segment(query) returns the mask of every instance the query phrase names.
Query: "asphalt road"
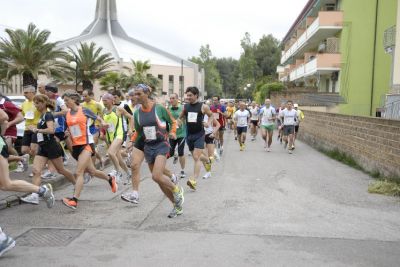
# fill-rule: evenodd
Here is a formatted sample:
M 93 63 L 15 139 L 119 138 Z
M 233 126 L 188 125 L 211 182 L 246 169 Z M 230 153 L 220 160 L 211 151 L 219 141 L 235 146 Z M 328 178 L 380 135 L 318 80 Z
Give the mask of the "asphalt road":
M 293 155 L 289 155 L 274 139 L 273 152 L 265 152 L 260 138 L 254 142 L 248 141 L 246 150 L 241 152 L 231 133 L 227 132 L 224 155 L 220 161 L 214 165 L 212 178 L 198 181 L 198 191 L 192 192 L 186 185 L 186 179 L 180 181 L 185 190 L 184 214 L 174 219 L 166 218 L 172 206 L 150 177 L 144 164 L 139 206 L 121 201 L 120 194 L 130 187 L 124 186 L 114 195 L 105 182 L 98 180 L 91 181 L 85 188 L 76 211 L 67 208 L 58 200 L 71 195 L 73 188 L 68 186 L 56 192 L 57 202 L 53 209 L 48 210 L 43 202 L 38 206 L 24 204 L 0 211 L 0 226 L 8 233 L 17 238 L 17 247 L 0 258 L 0 266 L 235 266 L 400 266 L 400 202 L 398 198 L 369 194 L 367 188 L 372 179 L 360 172 L 328 158 L 299 141 Z M 187 173 L 192 171 L 192 158 L 188 157 Z M 178 171 L 169 161 L 169 166 Z

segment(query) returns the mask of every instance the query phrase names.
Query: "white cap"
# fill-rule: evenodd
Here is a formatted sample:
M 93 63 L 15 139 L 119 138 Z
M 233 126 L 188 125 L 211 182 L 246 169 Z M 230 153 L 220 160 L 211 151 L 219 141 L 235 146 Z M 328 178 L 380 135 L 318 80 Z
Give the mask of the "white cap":
M 298 104 L 297 103 L 293 103 L 295 104 L 292 106 L 297 107 L 298 107 Z

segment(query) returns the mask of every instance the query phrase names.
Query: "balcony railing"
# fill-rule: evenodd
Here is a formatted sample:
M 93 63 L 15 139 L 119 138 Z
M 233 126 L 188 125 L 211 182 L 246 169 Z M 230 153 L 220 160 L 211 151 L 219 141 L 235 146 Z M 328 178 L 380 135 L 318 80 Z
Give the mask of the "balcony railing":
M 335 29 L 339 30 L 342 29 L 343 19 L 343 13 L 340 11 L 320 11 L 317 18 L 315 19 L 307 29 L 290 47 L 286 52 L 283 52 L 281 59 L 281 64 L 284 64 L 290 57 L 295 55 L 317 32 L 321 30 L 328 29 Z
M 315 58 L 312 59 L 308 62 L 299 66 L 289 73 L 289 78 L 290 76 L 290 81 L 294 81 L 300 78 L 306 77 L 314 74 L 319 71 L 324 71 L 326 72 L 333 71 L 331 72 L 340 70 L 340 66 L 341 54 L 317 54 Z

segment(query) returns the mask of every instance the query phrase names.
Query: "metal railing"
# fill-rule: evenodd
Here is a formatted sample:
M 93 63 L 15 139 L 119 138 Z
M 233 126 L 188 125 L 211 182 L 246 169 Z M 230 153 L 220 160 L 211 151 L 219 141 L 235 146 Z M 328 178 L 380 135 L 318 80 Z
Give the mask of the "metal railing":
M 384 108 L 384 112 L 383 117 L 387 119 L 393 119 L 400 120 L 400 100 L 396 100 L 396 101 L 385 104 Z
M 396 26 L 393 26 L 387 29 L 386 29 L 384 33 L 383 44 L 385 51 L 389 53 L 393 51 L 393 47 L 395 47 L 396 41 Z

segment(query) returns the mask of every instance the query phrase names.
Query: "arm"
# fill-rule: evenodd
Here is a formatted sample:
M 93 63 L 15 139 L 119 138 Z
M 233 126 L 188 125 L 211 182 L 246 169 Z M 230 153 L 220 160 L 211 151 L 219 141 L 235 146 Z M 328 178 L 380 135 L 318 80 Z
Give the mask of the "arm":
M 206 127 L 209 125 L 212 125 L 213 119 L 214 119 L 213 114 L 208 105 L 203 104 L 202 107 L 202 111 L 204 115 L 205 113 L 208 117 L 208 119 Z
M 117 115 L 122 115 L 126 117 L 129 121 L 129 129 L 130 133 L 128 134 L 132 134 L 134 130 L 134 126 L 133 117 L 126 109 L 119 107 L 118 106 L 117 110 L 119 114 Z
M 133 134 L 131 138 L 131 141 L 134 142 L 136 141 L 139 135 L 139 131 L 141 134 L 141 129 L 139 125 L 139 122 L 137 121 L 137 117 L 136 115 L 138 111 L 139 110 L 136 110 L 133 116 L 133 124 L 135 131 L 134 130 Z
M 0 109 L 0 119 L 1 135 L 3 136 L 5 132 L 8 121 L 9 118 L 7 113 L 2 109 Z
M 162 107 L 162 113 L 164 118 L 171 126 L 169 132 L 169 134 L 172 139 L 176 139 L 176 136 L 177 122 L 169 111 L 164 107 Z
M 213 136 L 217 136 L 218 130 L 219 130 L 221 125 L 220 124 L 214 117 L 213 122 L 214 129 L 213 134 Z
M 61 98 L 56 100 L 56 104 L 60 106 L 61 110 L 62 111 L 54 112 L 53 111 L 53 115 L 54 117 L 65 116 L 67 114 L 68 110 L 68 109 L 65 104 L 63 100 Z

